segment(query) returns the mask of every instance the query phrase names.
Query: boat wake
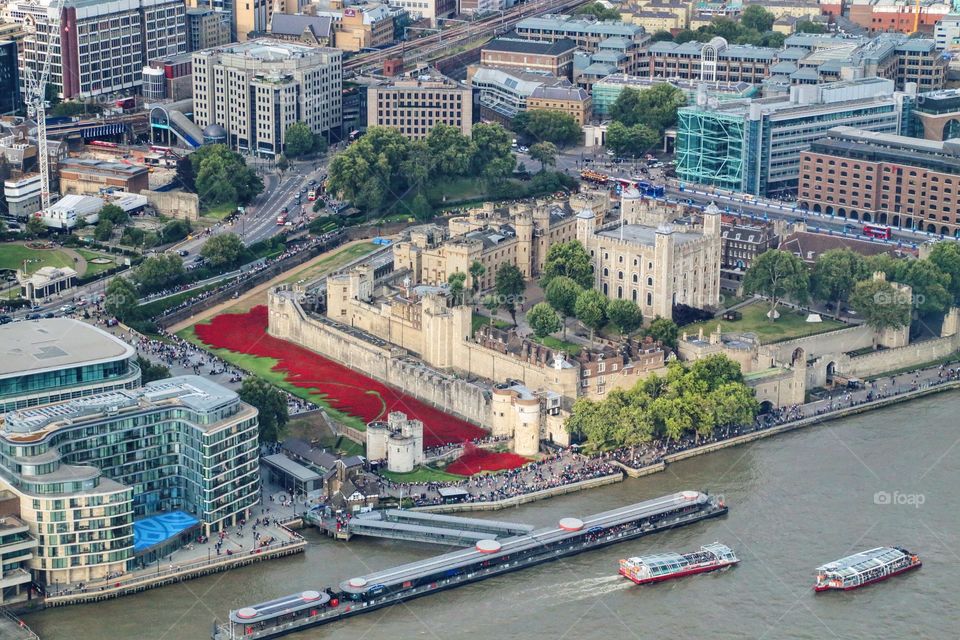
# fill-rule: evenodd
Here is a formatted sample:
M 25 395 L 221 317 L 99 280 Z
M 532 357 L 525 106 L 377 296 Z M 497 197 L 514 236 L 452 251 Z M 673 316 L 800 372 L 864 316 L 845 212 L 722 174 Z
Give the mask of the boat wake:
M 611 575 L 550 585 L 543 585 L 523 591 L 521 595 L 523 602 L 547 600 L 559 600 L 565 602 L 577 601 L 594 598 L 629 588 L 633 585 L 618 575 Z

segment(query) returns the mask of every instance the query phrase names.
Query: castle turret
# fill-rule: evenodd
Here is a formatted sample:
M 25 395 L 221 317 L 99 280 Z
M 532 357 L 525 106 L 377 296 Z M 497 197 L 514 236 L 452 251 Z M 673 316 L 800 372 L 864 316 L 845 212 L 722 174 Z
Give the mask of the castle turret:
M 534 224 L 532 215 L 529 210 L 523 210 L 516 214 L 514 220 L 514 225 L 517 236 L 517 249 L 516 258 L 517 266 L 523 275 L 524 279 L 528 279 L 532 277 L 533 238 Z
M 655 262 L 659 267 L 654 275 L 655 285 L 653 296 L 651 315 L 666 318 L 672 318 L 673 294 L 673 271 L 675 244 L 672 227 L 664 225 L 657 229 L 655 239 Z

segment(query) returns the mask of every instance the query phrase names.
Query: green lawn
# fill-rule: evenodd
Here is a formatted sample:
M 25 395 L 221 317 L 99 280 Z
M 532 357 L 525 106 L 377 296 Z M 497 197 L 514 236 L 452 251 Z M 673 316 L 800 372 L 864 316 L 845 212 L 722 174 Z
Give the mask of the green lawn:
M 759 302 L 737 309 L 742 315 L 741 320 L 733 322 L 717 319 L 691 324 L 681 328 L 681 333 L 696 334 L 701 326 L 706 336 L 715 330 L 718 324 L 724 333 L 755 333 L 762 343 L 771 343 L 831 331 L 845 327 L 845 323 L 825 318 L 819 323 L 806 323 L 806 312 L 797 312 L 780 306 L 778 310 L 781 315 L 776 321 L 770 321 L 766 316 L 770 306 L 765 302 Z
M 297 272 L 284 280 L 285 285 L 302 280 L 311 280 L 342 267 L 353 260 L 370 253 L 378 246 L 368 242 L 356 244 L 341 250 Z
M 564 351 L 571 357 L 578 355 L 582 349 L 582 346 L 578 344 L 565 341 L 551 336 L 548 336 L 544 338 L 534 338 L 535 341 L 540 343 L 555 351 Z
M 283 372 L 271 370 L 278 362 L 274 359 L 238 353 L 225 349 L 212 349 L 195 336 L 194 325 L 178 332 L 178 336 L 216 355 L 226 361 L 259 377 L 276 386 L 302 399 L 322 405 L 331 417 L 341 423 L 361 431 L 365 431 L 366 425 L 360 418 L 339 411 L 333 408 L 326 402 L 324 397 L 310 389 L 301 388 L 288 383 Z
M 58 249 L 32 249 L 20 244 L 2 244 L 0 248 L 0 270 L 8 269 L 13 270 L 24 268 L 24 260 L 30 261 L 26 266 L 28 272 L 32 273 L 42 267 L 48 266 L 59 267 L 74 267 L 74 260 L 70 255 Z
M 117 257 L 107 254 L 79 248 L 74 250 L 87 260 L 87 270 L 83 275 L 88 276 L 95 275 L 113 267 L 117 266 Z M 101 264 L 94 263 L 91 261 L 98 258 L 108 258 L 113 262 Z
M 421 466 L 411 472 L 405 473 L 397 473 L 386 471 L 379 471 L 380 475 L 392 481 L 402 483 L 412 483 L 461 481 L 466 478 L 460 475 L 452 474 L 427 466 Z
M 490 317 L 474 312 L 472 315 L 472 324 L 471 333 L 474 334 L 483 326 L 490 324 Z M 505 321 L 495 318 L 493 324 L 496 327 L 502 329 L 506 329 L 512 326 L 511 324 Z

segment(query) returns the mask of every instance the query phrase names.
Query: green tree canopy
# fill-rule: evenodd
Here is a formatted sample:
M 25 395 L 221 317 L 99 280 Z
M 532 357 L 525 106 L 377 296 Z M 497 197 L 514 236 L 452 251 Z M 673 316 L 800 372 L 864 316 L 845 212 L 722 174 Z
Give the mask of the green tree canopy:
M 232 266 L 238 264 L 245 254 L 245 247 L 241 239 L 235 233 L 223 233 L 218 235 L 213 236 L 206 241 L 201 249 L 201 255 L 208 260 L 212 266 L 221 266 L 225 265 Z
M 686 96 L 683 91 L 666 82 L 654 85 L 648 89 L 640 90 L 628 87 L 622 90 L 610 108 L 610 118 L 628 127 L 643 125 L 654 131 L 659 139 L 665 129 L 676 123 L 677 109 L 686 104 Z
M 187 237 L 191 230 L 189 222 L 185 220 L 172 220 L 164 225 L 161 232 L 161 239 L 163 243 L 172 243 L 183 239 Z
M 255 376 L 250 376 L 244 379 L 239 394 L 241 400 L 253 406 L 258 410 L 259 434 L 261 442 L 276 442 L 282 439 L 289 418 L 287 400 L 285 394 L 262 379 Z
M 314 151 L 317 145 L 317 136 L 306 123 L 300 122 L 294 122 L 287 127 L 284 136 L 284 151 L 286 156 L 293 158 L 297 158 L 302 157 Z
M 47 233 L 47 227 L 40 217 L 31 216 L 28 220 L 25 226 L 25 231 L 28 236 L 32 238 L 41 237 Z M 112 225 L 109 230 L 112 234 Z M 107 238 L 109 238 L 109 234 L 107 234 Z
M 551 245 L 548 251 L 540 280 L 540 284 L 544 289 L 548 288 L 552 279 L 559 276 L 568 276 L 582 288 L 587 289 L 593 287 L 594 279 L 590 256 L 582 244 L 577 239 L 564 243 L 559 243 Z
M 824 302 L 834 303 L 839 317 L 842 304 L 848 300 L 856 283 L 869 275 L 865 258 L 849 249 L 844 248 L 829 250 L 820 255 L 813 267 L 810 277 L 810 288 L 815 298 Z
M 856 284 L 850 298 L 850 304 L 864 320 L 868 325 L 878 330 L 903 328 L 911 323 L 911 299 L 898 291 L 894 285 L 887 281 L 870 279 L 862 281 Z
M 485 179 L 493 181 L 500 181 L 511 175 L 516 165 L 516 158 L 512 151 L 512 136 L 502 125 L 495 123 L 490 124 L 482 123 L 475 125 L 472 129 L 472 139 L 475 150 L 472 169 L 473 175 L 479 175 Z
M 129 220 L 129 215 L 120 207 L 111 203 L 103 206 L 98 215 L 101 220 L 106 219 L 116 225 L 126 224 Z
M 795 28 L 795 33 L 801 33 L 822 34 L 827 32 L 827 27 L 819 23 L 815 23 L 809 20 L 802 20 L 796 23 Z
M 468 270 L 471 280 L 471 286 L 474 293 L 478 292 L 480 288 L 480 280 L 486 272 L 486 268 L 483 264 L 476 260 L 474 260 Z
M 121 236 L 120 243 L 129 246 L 136 247 L 142 245 L 146 235 L 144 231 L 135 227 L 125 227 Z
M 668 31 L 663 30 L 659 30 L 652 34 L 651 39 L 652 43 L 664 41 L 673 41 L 673 35 Z
M 105 291 L 104 308 L 107 313 L 123 322 L 128 322 L 138 319 L 140 315 L 138 296 L 136 289 L 132 282 L 126 278 L 117 276 L 113 278 L 107 286 Z
M 654 340 L 672 348 L 676 348 L 679 334 L 679 329 L 675 322 L 671 319 L 657 316 L 644 331 L 644 335 L 650 337 Z
M 476 148 L 471 138 L 464 136 L 459 128 L 444 124 L 438 124 L 431 129 L 426 141 L 428 148 L 437 173 L 444 176 L 460 176 L 467 175 L 470 171 Z
M 185 273 L 182 259 L 178 255 L 171 253 L 165 253 L 148 257 L 132 272 L 131 277 L 136 284 L 141 294 L 147 294 L 167 288 L 180 283 Z
M 204 145 L 189 156 L 192 167 L 196 192 L 200 199 L 201 205 L 208 208 L 224 204 L 246 205 L 263 190 L 263 182 L 254 170 L 247 166 L 243 157 L 222 144 Z
M 495 276 L 495 288 L 500 301 L 500 305 L 507 309 L 515 320 L 516 307 L 525 289 L 523 275 L 517 267 L 511 264 L 504 264 L 498 270 Z
M 531 328 L 536 336 L 541 339 L 560 330 L 562 324 L 558 314 L 546 303 L 542 302 L 533 306 L 531 310 L 527 312 L 526 319 Z
M 582 143 L 583 137 L 582 129 L 573 116 L 560 111 L 548 110 L 526 110 L 518 113 L 512 124 L 513 129 L 519 133 L 530 137 L 537 141 L 547 141 L 561 147 Z
M 114 229 L 114 225 L 109 219 L 100 219 L 98 222 L 94 230 L 94 237 L 97 241 L 104 242 L 108 241 L 111 239 Z
M 466 280 L 467 274 L 460 272 L 454 272 L 449 275 L 448 281 L 450 296 L 454 305 L 462 305 L 465 301 L 465 292 L 464 285 Z
M 618 121 L 612 121 L 608 126 L 606 138 L 606 147 L 611 150 L 618 156 L 639 157 L 651 151 L 657 144 L 659 140 L 659 134 L 644 124 L 637 124 L 629 127 Z
M 575 313 L 577 320 L 590 329 L 590 339 L 592 343 L 596 331 L 603 327 L 607 319 L 606 315 L 608 299 L 599 292 L 593 289 L 585 289 L 578 297 L 575 306 Z
M 760 33 L 765 33 L 771 30 L 776 18 L 773 13 L 769 11 L 759 4 L 751 4 L 744 9 L 740 17 L 740 22 L 742 26 Z
M 589 15 L 593 16 L 599 20 L 606 20 L 621 21 L 620 12 L 613 8 L 608 8 L 599 2 L 594 2 L 585 5 L 579 8 L 575 12 L 576 15 Z
M 949 290 L 953 298 L 953 305 L 960 305 L 960 244 L 954 241 L 941 241 L 936 244 L 931 251 L 928 260 L 941 270 L 940 271 L 950 276 Z
M 758 256 L 746 273 L 743 282 L 746 293 L 756 293 L 766 296 L 770 301 L 770 311 L 768 315 L 771 321 L 775 320 L 775 311 L 785 297 L 801 302 L 807 298 L 809 290 L 809 275 L 805 264 L 794 254 L 781 250 L 771 249 Z
M 913 295 L 913 304 L 917 311 L 922 314 L 941 313 L 945 312 L 954 299 L 951 293 L 951 277 L 930 260 L 923 259 L 919 260 L 900 260 L 893 280 L 911 286 Z
M 541 172 L 545 170 L 547 166 L 555 166 L 556 162 L 556 158 L 558 151 L 556 146 L 550 142 L 540 142 L 530 146 L 529 153 L 531 158 L 540 162 L 541 166 Z
M 563 317 L 562 327 L 564 340 L 566 337 L 566 318 L 575 317 L 576 302 L 583 289 L 576 281 L 569 277 L 562 275 L 551 278 L 545 289 L 545 297 L 548 304 Z
M 609 301 L 606 312 L 610 323 L 617 329 L 621 336 L 625 336 L 640 327 L 643 321 L 642 313 L 638 305 L 630 300 L 620 299 Z
M 154 364 L 150 360 L 138 355 L 137 359 L 137 363 L 141 371 L 141 383 L 146 384 L 150 382 L 171 377 L 171 373 L 169 368 L 159 363 Z

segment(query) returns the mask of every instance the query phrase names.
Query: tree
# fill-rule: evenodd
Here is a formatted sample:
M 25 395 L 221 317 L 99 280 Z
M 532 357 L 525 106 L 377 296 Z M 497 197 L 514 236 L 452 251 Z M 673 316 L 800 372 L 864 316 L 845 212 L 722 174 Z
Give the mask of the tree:
M 159 363 L 155 364 L 142 356 L 137 355 L 137 364 L 141 371 L 141 383 L 146 384 L 150 382 L 171 377 L 171 373 L 169 368 Z
M 498 270 L 495 276 L 495 288 L 500 300 L 501 306 L 504 306 L 509 312 L 516 323 L 516 305 L 525 289 L 522 273 L 517 267 L 511 264 L 504 264 Z
M 536 336 L 541 339 L 560 330 L 562 322 L 556 312 L 546 303 L 541 302 L 535 305 L 526 315 L 526 319 L 531 328 Z
M 752 29 L 762 34 L 770 31 L 776 18 L 772 13 L 759 4 L 751 4 L 744 9 L 740 17 L 740 24 L 748 29 Z
M 613 8 L 608 8 L 599 2 L 594 2 L 581 7 L 574 12 L 577 15 L 589 15 L 593 16 L 598 20 L 606 20 L 621 21 L 620 12 Z
M 94 237 L 97 241 L 104 242 L 109 241 L 113 233 L 114 227 L 113 223 L 107 219 L 100 219 L 97 224 L 94 231 Z
M 928 260 L 950 277 L 949 290 L 953 297 L 953 305 L 960 305 L 960 245 L 953 241 L 941 241 L 935 245 L 928 256 Z
M 566 339 L 566 319 L 575 315 L 576 302 L 583 289 L 577 282 L 566 276 L 556 276 L 550 280 L 545 289 L 546 302 L 558 313 L 563 317 L 563 338 Z
M 473 166 L 473 175 L 481 175 L 484 179 L 494 182 L 499 182 L 511 175 L 516 165 L 516 157 L 512 152 L 510 133 L 502 126 L 496 123 L 488 124 L 481 123 L 476 125 L 472 129 L 472 139 L 475 150 L 472 162 Z
M 143 244 L 145 237 L 145 232 L 142 230 L 135 227 L 125 227 L 121 236 L 120 243 L 126 245 L 135 247 Z
M 206 241 L 201 249 L 201 254 L 212 266 L 233 265 L 238 263 L 245 253 L 245 247 L 243 243 L 237 235 L 233 233 L 224 233 L 212 237 Z
M 707 390 L 713 390 L 725 384 L 743 382 L 742 370 L 739 363 L 722 354 L 713 354 L 697 360 L 690 366 L 689 371 L 691 379 L 703 382 Z
M 189 156 L 194 177 L 194 188 L 200 199 L 201 205 L 208 208 L 224 204 L 247 204 L 264 189 L 263 182 L 254 170 L 247 166 L 243 157 L 222 144 L 203 145 Z
M 434 126 L 427 137 L 426 142 L 433 164 L 437 173 L 444 176 L 461 176 L 469 174 L 476 148 L 471 139 L 463 135 L 458 127 L 441 123 Z
M 409 207 L 410 214 L 418 220 L 423 221 L 429 220 L 434 216 L 434 212 L 429 202 L 424 194 L 418 193 L 413 199 Z
M 628 127 L 642 124 L 655 132 L 659 138 L 665 129 L 676 123 L 677 109 L 686 104 L 686 96 L 683 91 L 667 83 L 661 83 L 644 90 L 640 90 L 628 87 L 622 90 L 610 108 L 610 118 Z
M 196 180 L 194 165 L 188 156 L 177 161 L 176 174 L 176 180 L 184 190 L 191 193 L 195 193 L 196 189 L 195 179 Z
M 911 300 L 900 292 L 892 283 L 882 280 L 871 279 L 862 281 L 856 284 L 850 298 L 850 304 L 864 320 L 867 324 L 877 330 L 896 329 L 908 326 L 911 321 Z
M 752 392 L 746 385 L 735 383 L 725 383 L 710 392 L 709 403 L 713 410 L 716 425 L 725 427 L 751 424 L 759 411 L 759 404 Z
M 809 20 L 802 20 L 796 23 L 795 28 L 795 33 L 802 33 L 821 34 L 826 33 L 826 27 L 819 23 L 815 23 Z
M 467 274 L 460 272 L 453 272 L 448 278 L 450 296 L 454 305 L 461 305 L 465 302 L 464 290 L 464 286 Z
M 674 37 L 669 31 L 662 30 L 658 30 L 652 35 L 650 40 L 652 43 L 656 42 L 667 41 L 672 41 Z
M 839 317 L 841 312 L 842 303 L 846 302 L 856 283 L 868 276 L 866 263 L 863 256 L 845 248 L 829 250 L 820 255 L 810 274 L 810 287 L 814 297 L 822 301 L 834 303 Z
M 591 260 L 589 255 L 584 247 L 579 241 L 574 240 L 564 243 L 552 244 L 546 256 L 540 284 L 544 289 L 548 288 L 552 279 L 559 276 L 567 276 L 584 289 L 592 288 L 594 282 L 594 278 Z
M 404 137 L 397 129 L 388 127 L 370 127 L 365 135 L 336 156 L 330 164 L 328 175 L 328 191 L 352 203 L 359 208 L 370 211 L 380 211 L 387 203 L 387 193 L 404 193 L 404 178 L 401 171 L 403 161 L 407 156 L 411 141 Z
M 47 233 L 47 227 L 41 218 L 32 215 L 28 220 L 25 226 L 25 231 L 28 236 L 32 238 L 40 237 Z
M 400 171 L 409 188 L 417 194 L 421 194 L 432 173 L 436 161 L 429 147 L 425 141 L 419 140 L 411 143 L 407 151 L 406 158 L 402 161 Z
M 951 282 L 951 276 L 945 273 L 935 264 L 929 260 L 902 260 L 898 262 L 898 268 L 892 279 L 897 282 L 909 285 L 912 289 L 913 299 L 913 305 L 920 314 L 941 313 L 945 312 L 952 302 L 953 298 L 950 292 Z
M 613 121 L 608 126 L 606 138 L 606 146 L 618 156 L 627 156 L 636 157 L 648 152 L 656 145 L 659 139 L 659 134 L 644 124 L 637 124 L 629 127 L 618 121 Z
M 770 299 L 770 310 L 767 315 L 771 321 L 775 321 L 777 307 L 783 299 L 788 297 L 798 301 L 806 300 L 809 288 L 809 276 L 805 264 L 794 254 L 782 250 L 772 249 L 760 255 L 753 263 L 744 276 L 744 288 L 747 293 L 758 293 Z
M 531 158 L 541 163 L 541 172 L 545 170 L 547 166 L 556 166 L 557 147 L 552 142 L 540 142 L 531 146 L 529 150 L 529 154 Z
M 317 136 L 306 123 L 300 122 L 294 122 L 287 127 L 284 136 L 284 150 L 286 155 L 293 158 L 297 158 L 302 157 L 312 152 L 316 146 Z
M 142 294 L 147 294 L 165 289 L 181 282 L 185 273 L 181 257 L 172 253 L 164 253 L 159 255 L 148 257 L 134 270 L 131 277 Z
M 98 215 L 100 220 L 108 220 L 116 225 L 126 224 L 129 220 L 129 215 L 119 206 L 112 204 L 107 204 L 103 206 Z
M 137 292 L 132 282 L 125 277 L 114 277 L 105 289 L 104 308 L 107 313 L 123 322 L 128 322 L 139 318 L 140 312 Z
M 593 342 L 595 332 L 604 326 L 606 319 L 606 314 L 608 299 L 598 291 L 591 289 L 586 289 L 578 297 L 575 306 L 575 314 L 577 319 L 585 326 L 590 329 L 590 341 Z
M 656 316 L 646 329 L 643 335 L 651 337 L 654 340 L 672 348 L 676 348 L 679 334 L 679 328 L 672 319 Z
M 286 171 L 290 168 L 290 163 L 288 160 L 286 155 L 281 154 L 277 157 L 276 164 L 277 168 L 281 173 Z
M 161 239 L 163 243 L 172 243 L 186 238 L 189 234 L 191 229 L 188 221 L 184 220 L 173 220 L 165 224 L 161 232 Z
M 276 442 L 282 439 L 289 418 L 287 400 L 285 394 L 259 377 L 250 376 L 244 379 L 239 394 L 240 399 L 258 409 L 259 434 L 261 442 Z
M 480 278 L 486 273 L 486 268 L 483 264 L 476 260 L 475 259 L 468 269 L 471 280 L 472 292 L 477 293 L 480 288 Z
M 618 331 L 623 337 L 637 329 L 643 322 L 642 312 L 636 304 L 630 300 L 620 299 L 609 301 L 606 312 L 610 322 Z
M 551 110 L 526 110 L 518 113 L 512 124 L 514 130 L 523 135 L 527 135 L 537 141 L 550 141 L 559 147 L 582 143 L 584 133 L 574 117 L 564 112 Z

